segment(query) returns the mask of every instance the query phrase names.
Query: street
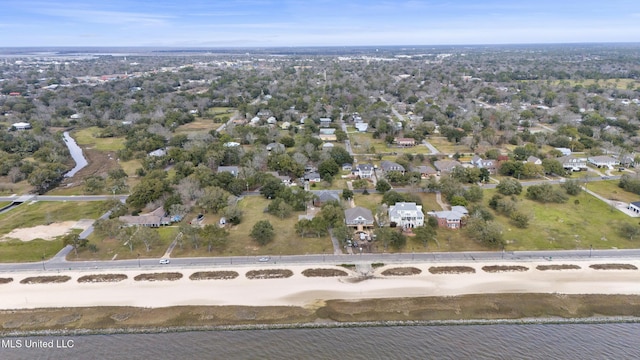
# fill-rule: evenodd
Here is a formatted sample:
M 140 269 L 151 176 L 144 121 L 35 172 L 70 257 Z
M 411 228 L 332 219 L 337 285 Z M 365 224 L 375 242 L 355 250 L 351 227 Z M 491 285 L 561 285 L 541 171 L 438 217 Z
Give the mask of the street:
M 159 259 L 139 259 L 104 261 L 66 261 L 63 256 L 56 256 L 47 261 L 27 263 L 0 264 L 0 272 L 57 272 L 65 270 L 107 270 L 140 268 L 146 271 L 155 270 L 173 270 L 191 267 L 237 267 L 272 265 L 314 265 L 323 264 L 332 265 L 360 263 L 380 263 L 391 264 L 414 263 L 450 263 L 474 261 L 524 262 L 544 260 L 555 263 L 562 261 L 580 261 L 597 259 L 604 262 L 627 259 L 634 260 L 640 259 L 640 249 L 616 250 L 586 250 L 538 251 L 498 251 L 476 252 L 443 252 L 387 253 L 342 255 L 324 254 L 304 255 L 270 256 L 269 262 L 258 261 L 263 255 L 201 258 L 171 258 L 170 264 L 163 265 L 159 264 Z M 70 252 L 71 245 L 62 251 Z

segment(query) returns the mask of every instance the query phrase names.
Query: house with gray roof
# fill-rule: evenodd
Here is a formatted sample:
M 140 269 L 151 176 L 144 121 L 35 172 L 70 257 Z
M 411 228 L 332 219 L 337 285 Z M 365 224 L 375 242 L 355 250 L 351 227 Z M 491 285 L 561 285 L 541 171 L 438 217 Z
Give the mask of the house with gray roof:
M 428 165 L 420 165 L 418 166 L 413 166 L 411 167 L 411 171 L 415 172 L 420 173 L 422 179 L 426 179 L 433 175 L 437 175 L 437 171 L 432 167 Z
M 329 127 L 332 121 L 332 119 L 330 118 L 321 118 L 319 119 L 320 123 L 320 126 L 323 127 Z
M 169 225 L 171 224 L 171 218 L 167 216 L 162 206 L 147 214 L 143 214 L 138 216 L 120 216 L 119 219 L 121 221 L 127 226 L 134 226 L 157 227 Z
M 463 165 L 459 162 L 454 160 L 439 160 L 434 162 L 434 167 L 435 165 L 436 170 L 442 173 L 450 173 L 454 168 L 458 166 L 462 166 Z
M 353 207 L 345 210 L 345 222 L 348 227 L 361 228 L 359 229 L 374 227 L 374 218 L 372 213 L 369 209 L 362 207 Z
M 482 169 L 483 168 L 488 170 L 490 174 L 495 174 L 497 171 L 497 160 L 489 159 L 484 159 L 477 155 L 476 155 L 471 159 L 471 164 L 478 168 Z
M 373 177 L 374 169 L 373 165 L 371 164 L 358 164 L 357 166 L 352 169 L 352 174 L 356 176 L 358 176 L 362 179 L 368 179 Z
M 283 144 L 274 142 L 267 145 L 266 146 L 266 150 L 270 152 L 281 153 L 285 152 L 285 147 Z
M 618 160 L 612 157 L 608 156 L 592 156 L 587 158 L 587 161 L 593 165 L 599 168 L 606 167 L 610 169 L 613 169 L 613 167 L 619 165 L 620 163 Z
M 438 226 L 441 227 L 451 229 L 459 229 L 461 226 L 463 217 L 468 216 L 468 210 L 463 206 L 453 206 L 450 211 L 432 211 L 427 214 L 436 218 L 438 222 Z
M 232 174 L 235 177 L 237 177 L 239 173 L 239 167 L 237 166 L 219 166 L 217 170 L 218 175 L 219 174 L 224 172 L 228 172 Z
M 321 205 L 329 202 L 334 201 L 340 202 L 340 197 L 341 191 L 329 190 L 320 190 L 318 191 L 312 191 L 314 196 L 313 201 L 314 206 L 321 206 Z
M 556 159 L 562 164 L 563 168 L 568 170 L 575 171 L 580 171 L 588 169 L 587 164 L 587 158 L 573 156 L 574 155 L 564 156 Z
M 381 162 L 380 167 L 384 172 L 397 171 L 402 173 L 403 175 L 405 172 L 405 168 L 401 165 L 397 163 L 392 161 L 385 160 Z
M 529 156 L 526 161 L 526 162 L 531 163 L 537 165 L 541 165 L 542 163 L 541 159 L 540 159 L 537 157 L 533 156 Z

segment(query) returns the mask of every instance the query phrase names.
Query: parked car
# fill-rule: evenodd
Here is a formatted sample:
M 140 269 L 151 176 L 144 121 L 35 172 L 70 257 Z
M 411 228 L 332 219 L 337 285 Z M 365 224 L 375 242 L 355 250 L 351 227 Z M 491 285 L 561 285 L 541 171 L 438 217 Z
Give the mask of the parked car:
M 159 260 L 159 264 L 165 265 L 170 263 L 170 259 L 164 258 Z

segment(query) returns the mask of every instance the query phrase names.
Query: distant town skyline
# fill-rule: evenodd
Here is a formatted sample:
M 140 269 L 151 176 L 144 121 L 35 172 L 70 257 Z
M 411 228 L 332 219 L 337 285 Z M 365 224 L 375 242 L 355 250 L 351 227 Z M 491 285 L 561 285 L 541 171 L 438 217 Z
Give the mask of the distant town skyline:
M 432 45 L 628 42 L 640 42 L 640 5 L 636 0 L 534 1 L 493 0 L 483 1 L 461 0 L 450 1 L 330 0 L 310 1 L 290 0 L 186 1 L 164 0 L 149 1 L 123 0 L 98 1 L 92 0 L 3 1 L 0 19 L 0 47 L 39 46 L 143 46 L 194 47 L 311 46 Z

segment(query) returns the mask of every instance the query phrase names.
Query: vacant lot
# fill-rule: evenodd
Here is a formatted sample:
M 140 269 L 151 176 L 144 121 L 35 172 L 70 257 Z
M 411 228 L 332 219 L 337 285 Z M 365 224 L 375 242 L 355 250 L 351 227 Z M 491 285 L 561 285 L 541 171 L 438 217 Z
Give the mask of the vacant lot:
M 387 147 L 383 139 L 373 139 L 372 134 L 370 133 L 361 133 L 357 132 L 355 133 L 350 133 L 348 134 L 352 147 L 353 152 L 356 154 L 372 154 L 379 153 L 392 152 Z
M 75 131 L 71 135 L 81 147 L 92 148 L 101 151 L 109 151 L 114 152 L 124 148 L 124 137 L 118 137 L 100 138 L 95 136 L 102 130 L 97 127 L 91 127 Z
M 219 128 L 223 123 L 215 123 L 212 119 L 204 118 L 196 118 L 196 120 L 190 123 L 185 124 L 180 126 L 176 128 L 176 133 L 207 133 L 212 130 Z
M 154 230 L 159 234 L 160 240 L 151 244 L 150 251 L 146 251 L 146 246 L 142 243 L 134 243 L 133 252 L 126 241 L 121 241 L 114 238 L 108 238 L 99 237 L 95 232 L 88 237 L 89 244 L 96 245 L 92 250 L 89 246 L 79 249 L 77 258 L 73 252 L 68 256 L 68 260 L 110 260 L 114 258 L 119 259 L 154 258 L 159 258 L 164 254 L 177 235 L 178 227 L 162 227 Z
M 595 248 L 603 249 L 620 248 L 633 248 L 638 247 L 636 243 L 620 235 L 617 230 L 622 223 L 629 223 L 637 225 L 637 220 L 628 216 L 584 192 L 576 196 L 571 196 L 567 202 L 562 204 L 544 204 L 529 200 L 523 195 L 517 197 L 518 208 L 530 215 L 531 219 L 528 228 L 520 229 L 514 226 L 507 217 L 500 215 L 495 218 L 503 226 L 503 237 L 507 243 L 506 248 L 510 250 L 541 249 L 588 249 L 591 245 Z M 484 202 L 486 206 L 494 193 L 494 189 L 487 189 L 484 194 Z M 525 187 L 523 194 L 527 192 Z
M 461 154 L 468 153 L 472 152 L 468 146 L 460 144 L 461 143 L 455 144 L 450 142 L 444 137 L 439 137 L 431 136 L 426 140 L 433 145 L 440 153 L 453 154 L 457 152 Z
M 607 199 L 612 200 L 625 202 L 629 203 L 634 202 L 640 200 L 640 195 L 628 192 L 618 186 L 619 180 L 611 180 L 609 181 L 603 181 L 591 182 L 587 184 L 586 188 L 600 195 Z
M 294 212 L 288 218 L 282 219 L 263 212 L 270 200 L 257 196 L 246 197 L 238 204 L 244 213 L 242 223 L 229 229 L 229 245 L 222 255 L 236 256 L 269 255 L 312 254 L 333 253 L 333 248 L 329 236 L 317 238 L 302 238 L 295 233 L 294 227 L 301 212 Z M 275 239 L 264 247 L 259 245 L 249 236 L 254 224 L 261 220 L 268 220 L 275 230 Z M 200 256 L 207 256 L 216 255 L 216 253 L 208 253 L 206 247 L 201 247 Z M 180 253 L 176 251 L 176 256 L 188 256 Z M 185 249 L 190 246 L 185 241 Z
M 19 206 L 8 212 L 0 215 L 0 238 L 15 229 L 24 229 L 46 224 L 84 219 L 96 219 L 103 213 L 102 202 L 36 202 Z M 36 240 L 25 242 L 16 239 L 0 243 L 0 262 L 30 262 L 42 260 L 43 256 L 47 259 L 57 253 L 63 247 L 62 240 Z

